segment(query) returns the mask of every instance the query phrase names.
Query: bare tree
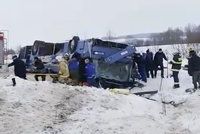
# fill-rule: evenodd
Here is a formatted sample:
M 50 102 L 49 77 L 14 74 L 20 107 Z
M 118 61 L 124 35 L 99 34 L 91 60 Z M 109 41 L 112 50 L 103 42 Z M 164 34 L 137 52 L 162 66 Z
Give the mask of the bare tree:
M 189 25 L 185 27 L 185 30 L 188 47 L 189 48 L 195 49 L 195 51 L 200 52 L 200 45 L 199 47 L 200 39 L 200 25 L 198 26 L 190 24 Z

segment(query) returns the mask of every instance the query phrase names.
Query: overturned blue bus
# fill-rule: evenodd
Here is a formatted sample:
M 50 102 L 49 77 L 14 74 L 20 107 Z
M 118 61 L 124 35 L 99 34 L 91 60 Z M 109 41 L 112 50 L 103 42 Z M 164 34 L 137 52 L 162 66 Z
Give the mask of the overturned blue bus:
M 107 41 L 103 41 L 99 39 L 78 40 L 80 39 L 76 37 L 69 41 L 68 48 L 69 53 L 72 54 L 75 52 L 80 54 L 82 58 L 86 57 L 90 57 L 95 65 L 96 71 L 96 79 L 99 84 L 98 85 L 104 88 L 108 88 L 106 87 L 113 88 L 117 87 L 120 88 L 129 87 L 133 85 L 134 81 L 133 74 L 133 61 L 132 57 L 135 52 L 135 47 L 124 44 Z
M 20 50 L 19 54 L 19 58 L 23 60 L 25 62 L 27 62 L 28 59 L 30 59 L 32 48 L 32 46 L 24 46 L 26 47 L 22 47 Z
M 133 69 L 133 61 L 132 57 L 135 52 L 135 47 L 124 44 L 107 41 L 105 41 L 98 39 L 93 39 L 81 40 L 76 36 L 68 42 L 64 43 L 49 43 L 41 41 L 35 41 L 33 47 L 32 45 L 30 60 L 31 58 L 32 62 L 34 57 L 40 57 L 45 64 L 45 67 L 55 73 L 58 72 L 58 65 L 52 62 L 51 62 L 55 56 L 59 55 L 63 55 L 66 53 L 72 55 L 75 53 L 79 53 L 82 59 L 83 58 L 90 57 L 95 65 L 96 75 L 95 77 L 99 87 L 107 88 L 123 88 L 132 86 L 135 81 L 134 82 Z

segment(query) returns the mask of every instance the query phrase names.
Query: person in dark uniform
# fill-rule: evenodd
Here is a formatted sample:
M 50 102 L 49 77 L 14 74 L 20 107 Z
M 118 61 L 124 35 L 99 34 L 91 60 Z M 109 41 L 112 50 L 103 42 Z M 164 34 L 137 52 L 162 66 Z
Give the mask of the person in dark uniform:
M 156 53 L 154 57 L 155 71 L 155 78 L 157 76 L 157 72 L 159 68 L 161 71 L 161 77 L 164 78 L 164 71 L 163 60 L 164 58 L 167 62 L 168 59 L 167 59 L 165 54 L 163 52 L 161 48 L 160 48 L 158 52 Z
M 87 82 L 86 76 L 85 73 L 85 65 L 86 67 L 85 63 L 85 59 L 81 57 L 79 60 L 79 85 L 82 85 Z
M 190 50 L 189 54 L 188 63 L 188 73 L 191 77 L 192 75 L 193 86 L 194 84 L 194 90 L 197 90 L 197 88 L 200 88 L 200 57 L 198 56 L 197 55 L 195 51 L 194 50 Z
M 136 53 L 134 56 L 134 59 L 137 64 L 139 75 L 140 73 L 141 78 L 140 79 L 145 82 L 147 82 L 147 80 L 145 68 L 145 60 L 141 54 L 140 53 Z
M 79 82 L 79 62 L 80 54 L 76 53 L 74 53 L 72 57 L 69 61 L 69 67 L 70 77 L 73 81 L 76 86 Z
M 35 60 L 34 65 L 36 69 L 35 68 L 35 73 L 39 73 L 42 74 L 46 72 L 45 67 L 42 61 L 37 57 L 35 57 L 34 60 Z M 41 77 L 43 82 L 44 81 L 46 80 L 46 75 L 45 74 L 43 75 L 37 75 L 37 74 L 34 76 L 36 81 L 39 81 L 39 79 L 37 78 Z
M 179 83 L 179 79 L 178 75 L 181 68 L 182 61 L 180 53 L 175 53 L 173 57 L 173 60 L 168 63 L 172 64 L 172 69 L 171 67 L 172 73 L 172 75 L 174 80 L 174 84 L 173 88 L 179 88 L 180 87 Z
M 26 79 L 26 66 L 24 62 L 15 55 L 12 57 L 13 61 L 13 62 L 8 65 L 8 67 L 14 66 L 14 70 L 15 76 L 17 76 L 23 79 Z
M 153 53 L 149 51 L 149 48 L 146 52 L 145 64 L 146 74 L 148 79 L 149 77 L 149 71 L 152 79 L 153 77 L 154 79 L 154 73 L 153 75 L 154 71 L 153 73 L 154 69 L 154 64 L 153 57 Z
M 92 62 L 92 59 L 90 58 L 86 58 L 85 61 L 86 66 L 85 67 L 85 74 L 86 72 L 85 76 L 86 74 L 87 84 L 89 86 L 96 86 L 95 77 L 95 66 Z

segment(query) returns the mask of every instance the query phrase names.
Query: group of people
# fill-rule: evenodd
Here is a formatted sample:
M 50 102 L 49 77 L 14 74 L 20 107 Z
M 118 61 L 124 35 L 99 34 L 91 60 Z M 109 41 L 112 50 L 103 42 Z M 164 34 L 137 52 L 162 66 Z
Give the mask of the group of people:
M 76 53 L 73 54 L 75 55 L 73 55 L 71 60 L 69 60 L 69 68 L 71 79 L 75 81 L 75 83 L 79 83 L 79 85 L 81 85 L 85 84 L 89 86 L 96 86 L 95 77 L 95 66 L 91 58 L 90 57 L 84 58 L 81 57 L 80 54 Z
M 64 83 L 72 85 L 80 85 L 95 86 L 95 66 L 93 63 L 92 59 L 88 57 L 86 58 L 82 58 L 79 53 L 74 53 L 71 57 L 67 54 L 62 57 L 59 63 L 59 71 L 58 75 L 54 76 L 52 76 L 53 80 L 53 82 L 57 82 Z
M 139 54 L 135 54 L 134 61 L 137 65 L 139 74 L 140 74 L 140 79 L 145 82 L 147 82 L 147 78 L 149 78 L 151 74 L 151 78 L 156 78 L 157 76 L 157 71 L 160 70 L 161 70 L 161 78 L 164 78 L 164 69 L 163 60 L 166 60 L 168 63 L 168 60 L 166 56 L 162 50 L 163 49 L 159 49 L 158 53 L 157 51 L 155 55 L 155 57 L 152 52 L 148 49 L 145 54 L 144 52 L 142 55 L 138 53 Z M 174 80 L 174 84 L 173 88 L 180 88 L 178 75 L 181 68 L 182 61 L 181 56 L 181 54 L 177 52 L 176 54 L 175 52 L 173 58 L 169 63 L 172 64 L 171 72 L 172 70 L 172 76 Z
M 79 53 L 74 53 L 71 57 L 67 54 L 60 58 L 56 59 L 58 61 L 56 62 L 54 61 L 55 64 L 58 64 L 58 70 L 59 68 L 58 74 L 53 75 L 49 75 L 53 78 L 53 83 L 57 82 L 69 84 L 74 85 L 81 85 L 94 86 L 96 85 L 95 78 L 95 66 L 93 63 L 92 59 L 88 57 L 86 58 L 82 58 Z M 46 80 L 47 69 L 46 71 L 44 64 L 40 58 L 36 57 L 34 57 L 33 68 L 34 77 L 36 81 L 39 81 L 40 76 L 43 82 L 44 81 Z M 26 64 L 20 59 L 15 55 L 12 57 L 13 61 L 13 62 L 8 65 L 8 67 L 13 66 L 14 66 L 14 69 L 15 75 L 23 79 L 27 79 L 26 76 Z
M 157 76 L 157 71 L 160 70 L 161 70 L 161 77 L 164 78 L 164 70 L 163 59 L 168 60 L 166 57 L 166 56 L 162 50 L 163 49 L 159 49 L 158 53 L 157 51 L 155 55 L 155 57 L 152 52 L 148 49 L 146 52 L 141 55 L 142 54 L 138 53 L 135 54 L 133 60 L 134 58 L 134 67 L 136 62 L 138 70 L 138 71 L 140 75 L 141 78 L 140 79 L 145 82 L 147 82 L 147 78 L 149 78 L 151 74 L 151 78 L 156 78 Z
M 182 62 L 182 58 L 180 53 L 178 52 L 177 52 L 173 54 L 173 58 L 172 60 L 168 62 L 168 60 L 166 56 L 160 48 L 158 52 L 157 51 L 154 57 L 153 54 L 153 53 L 149 51 L 149 49 L 145 52 L 147 53 L 139 54 L 135 54 L 134 59 L 134 65 L 136 62 L 138 69 L 138 71 L 140 75 L 140 79 L 145 82 L 147 82 L 147 79 L 151 75 L 152 78 L 156 78 L 158 69 L 159 70 L 161 70 L 161 78 L 164 78 L 164 72 L 163 59 L 167 61 L 168 63 L 172 65 L 171 67 L 172 75 L 174 82 L 173 88 L 178 88 L 180 87 L 179 80 L 179 72 L 181 68 Z M 191 77 L 192 75 L 192 81 L 194 86 L 194 90 L 198 90 L 196 89 L 200 88 L 200 58 L 194 50 L 190 49 L 189 51 L 188 64 L 188 73 Z
M 58 61 L 59 71 L 57 75 L 53 75 L 52 78 L 53 78 L 53 82 L 57 82 L 70 84 L 75 85 L 81 85 L 96 86 L 95 75 L 95 66 L 91 58 L 88 57 L 83 59 L 79 53 L 74 53 L 71 57 L 67 54 L 63 56 L 60 60 L 56 60 Z M 163 59 L 167 61 L 169 61 L 168 60 L 162 49 L 159 49 L 159 51 L 154 56 L 152 52 L 148 49 L 145 54 L 144 52 L 142 55 L 138 53 L 134 54 L 133 62 L 134 66 L 132 67 L 137 68 L 139 74 L 138 78 L 145 82 L 147 82 L 147 78 L 152 77 L 152 78 L 156 78 L 158 69 L 159 70 L 161 70 L 161 78 L 164 78 L 164 70 Z M 196 53 L 194 50 L 190 50 L 188 60 L 188 74 L 193 77 L 192 78 L 194 87 L 195 90 L 200 87 L 200 58 Z M 178 88 L 180 87 L 179 83 L 179 79 L 178 75 L 181 68 L 182 62 L 181 54 L 179 52 L 175 53 L 174 52 L 173 59 L 169 62 L 167 63 L 172 64 L 171 70 L 172 72 L 172 76 L 174 80 L 174 84 L 173 88 Z M 13 61 L 13 62 L 8 65 L 8 67 L 13 66 L 14 66 L 14 69 L 15 75 L 23 79 L 27 79 L 26 76 L 26 67 L 25 63 L 21 60 L 16 56 L 16 55 L 12 57 Z M 42 61 L 37 57 L 34 58 L 34 63 L 33 65 L 36 72 L 35 76 L 34 76 L 36 81 L 38 81 L 40 76 L 43 82 L 47 79 L 45 74 L 46 70 L 44 65 Z

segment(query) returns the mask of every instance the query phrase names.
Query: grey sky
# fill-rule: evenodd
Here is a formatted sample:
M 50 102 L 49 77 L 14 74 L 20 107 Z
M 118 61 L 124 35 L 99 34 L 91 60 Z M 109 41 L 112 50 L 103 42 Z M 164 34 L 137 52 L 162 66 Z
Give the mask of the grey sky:
M 78 35 L 82 38 L 100 37 L 105 36 L 110 29 L 114 35 L 120 35 L 140 33 L 157 32 L 165 30 L 169 27 L 185 26 L 189 23 L 200 24 L 200 7 L 199 9 L 200 1 L 198 0 L 0 0 L 0 29 L 5 29 L 9 30 L 9 43 L 10 47 L 15 47 L 18 45 L 32 45 L 35 39 L 48 41 L 59 42 L 69 39 L 74 35 Z

